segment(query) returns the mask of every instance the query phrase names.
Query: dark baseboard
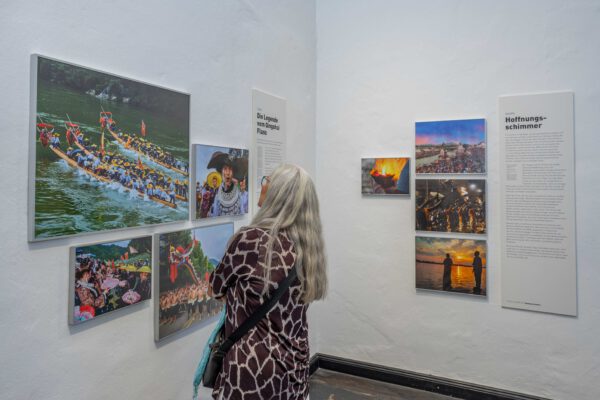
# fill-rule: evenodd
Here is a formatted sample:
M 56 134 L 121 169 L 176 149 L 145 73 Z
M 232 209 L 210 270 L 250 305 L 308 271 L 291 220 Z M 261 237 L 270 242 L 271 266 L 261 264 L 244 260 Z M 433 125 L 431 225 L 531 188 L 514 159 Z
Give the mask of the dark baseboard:
M 319 367 L 319 359 L 321 356 L 321 354 L 317 353 L 312 356 L 309 363 L 309 374 L 312 375 Z
M 479 385 L 471 383 L 448 379 L 399 369 L 317 353 L 310 359 L 310 375 L 320 368 L 356 376 L 432 392 L 467 400 L 550 400 L 548 399 Z

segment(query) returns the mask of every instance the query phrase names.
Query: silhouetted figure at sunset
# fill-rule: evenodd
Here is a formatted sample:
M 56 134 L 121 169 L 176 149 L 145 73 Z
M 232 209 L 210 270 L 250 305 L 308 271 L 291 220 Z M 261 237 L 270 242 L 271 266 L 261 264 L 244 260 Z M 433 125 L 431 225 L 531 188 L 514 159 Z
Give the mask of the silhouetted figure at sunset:
M 453 260 L 451 259 L 450 254 L 447 253 L 443 263 L 444 264 L 443 285 L 443 290 L 450 290 L 452 289 L 451 282 L 451 269 L 453 264 Z
M 480 256 L 480 252 L 479 251 L 475 251 L 474 253 L 474 257 L 472 267 L 473 265 L 473 271 L 475 279 L 475 286 L 473 290 L 474 294 L 480 294 L 481 292 L 481 287 L 482 265 L 482 260 Z

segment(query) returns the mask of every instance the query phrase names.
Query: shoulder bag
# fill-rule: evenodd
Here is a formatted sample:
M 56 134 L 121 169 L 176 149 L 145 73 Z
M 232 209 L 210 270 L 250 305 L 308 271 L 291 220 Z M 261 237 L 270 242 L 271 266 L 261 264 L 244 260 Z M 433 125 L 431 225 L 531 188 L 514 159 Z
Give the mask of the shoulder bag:
M 210 354 L 203 374 L 202 381 L 204 387 L 213 388 L 217 378 L 222 369 L 223 360 L 230 348 L 262 319 L 272 309 L 292 283 L 297 275 L 296 267 L 293 267 L 290 271 L 286 278 L 282 281 L 269 300 L 261 305 L 254 313 L 245 320 L 243 324 L 234 331 L 228 338 L 224 339 L 224 324 L 220 330 L 220 337 L 217 337 L 211 346 Z

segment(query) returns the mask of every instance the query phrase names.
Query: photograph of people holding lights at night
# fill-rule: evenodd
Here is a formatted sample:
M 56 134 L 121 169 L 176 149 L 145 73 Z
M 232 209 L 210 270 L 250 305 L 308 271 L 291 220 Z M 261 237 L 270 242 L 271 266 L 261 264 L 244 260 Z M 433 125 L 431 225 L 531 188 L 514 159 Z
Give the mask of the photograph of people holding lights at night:
M 469 233 L 486 234 L 486 200 L 485 180 L 477 179 L 455 179 L 441 180 L 417 179 L 415 185 L 416 230 L 423 231 Z

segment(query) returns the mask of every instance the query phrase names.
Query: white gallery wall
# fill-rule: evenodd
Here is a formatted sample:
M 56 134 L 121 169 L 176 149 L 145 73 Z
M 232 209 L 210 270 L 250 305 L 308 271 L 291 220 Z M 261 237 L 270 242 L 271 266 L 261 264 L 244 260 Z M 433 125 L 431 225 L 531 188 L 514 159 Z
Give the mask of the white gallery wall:
M 600 254 L 598 201 L 600 178 L 598 159 L 600 115 L 600 1 L 589 1 L 333 1 L 317 1 L 317 176 L 330 264 L 331 291 L 328 300 L 312 307 L 313 326 L 317 326 L 316 348 L 324 353 L 557 399 L 600 399 L 600 294 Z M 579 314 L 577 318 L 505 309 L 500 307 L 500 255 L 498 95 L 572 89 L 575 95 L 576 184 Z M 414 199 L 361 197 L 360 157 L 411 155 L 414 159 L 414 121 L 457 119 L 470 117 L 486 117 L 488 129 L 488 299 L 415 291 L 414 251 Z
M 201 325 L 156 345 L 153 338 L 153 303 L 147 302 L 103 319 L 72 327 L 67 325 L 68 249 L 70 245 L 113 239 L 192 226 L 190 222 L 154 228 L 146 228 L 31 244 L 27 243 L 27 217 L 30 72 L 30 54 L 36 53 L 177 90 L 191 93 L 191 142 L 247 148 L 251 147 L 251 91 L 253 87 L 287 98 L 288 159 L 315 174 L 315 5 L 313 1 L 243 0 L 209 1 L 105 1 L 97 2 L 53 1 L 0 1 L 0 89 L 0 120 L 2 181 L 0 238 L 0 357 L 3 370 L 0 380 L 0 399 L 187 399 L 191 398 L 192 377 L 211 327 Z M 235 219 L 236 228 L 250 221 L 247 217 Z M 203 221 L 193 225 L 200 226 L 215 222 Z
M 331 293 L 326 301 L 310 306 L 312 351 L 559 399 L 596 399 L 600 397 L 600 295 L 598 191 L 600 171 L 597 160 L 600 95 L 600 1 L 406 1 L 278 0 L 49 2 L 0 0 L 0 90 L 0 123 L 2 179 L 0 239 L 0 353 L 4 369 L 0 379 L 0 399 L 190 399 L 192 375 L 211 326 L 201 325 L 155 345 L 151 302 L 75 327 L 67 326 L 68 246 L 212 223 L 208 222 L 185 223 L 31 244 L 27 243 L 27 215 L 30 55 L 35 53 L 186 92 L 191 93 L 191 142 L 240 147 L 251 146 L 251 87 L 287 98 L 288 160 L 306 168 L 317 179 L 328 251 Z M 498 95 L 568 89 L 575 92 L 576 178 L 579 314 L 576 319 L 500 308 L 500 255 Z M 488 124 L 488 299 L 414 291 L 414 215 L 412 198 L 365 198 L 360 195 L 360 157 L 414 155 L 414 120 L 485 117 Z M 250 221 L 244 217 L 235 219 L 236 229 Z

